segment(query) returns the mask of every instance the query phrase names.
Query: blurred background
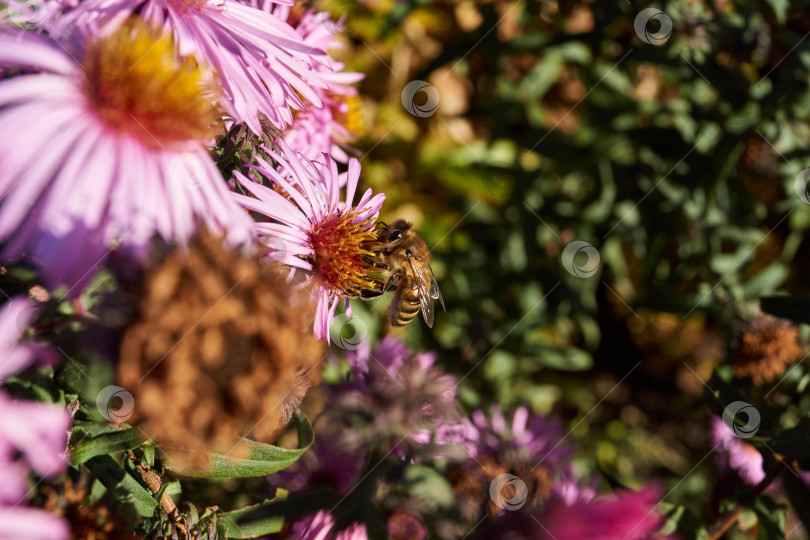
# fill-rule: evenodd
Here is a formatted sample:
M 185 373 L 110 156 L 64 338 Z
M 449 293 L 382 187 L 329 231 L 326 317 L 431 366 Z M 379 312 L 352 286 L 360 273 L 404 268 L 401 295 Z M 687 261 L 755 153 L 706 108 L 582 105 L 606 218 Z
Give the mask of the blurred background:
M 810 203 L 802 172 L 810 166 L 810 40 L 810 19 L 803 8 L 783 0 L 684 0 L 652 4 L 618 0 L 614 2 L 318 0 L 314 6 L 344 18 L 347 47 L 334 53 L 352 71 L 367 73 L 347 122 L 362 157 L 362 184 L 387 194 L 381 220 L 409 219 L 432 248 L 433 265 L 448 311 L 438 312 L 432 332 L 421 321 L 400 329 L 384 328 L 388 302 L 355 303 L 374 336 L 392 331 L 416 350 L 436 349 L 441 366 L 463 379 L 459 397 L 467 410 L 498 403 L 507 409 L 523 403 L 538 413 L 563 417 L 579 450 L 577 465 L 625 487 L 657 478 L 666 488 L 668 503 L 684 504 L 696 518 L 712 523 L 734 484 L 711 454 L 710 412 L 705 399 L 721 381 L 734 378 L 741 335 L 751 330 L 759 297 L 776 294 L 808 295 Z M 805 366 L 756 383 L 774 390 L 758 400 L 765 429 L 788 427 L 810 407 L 801 393 L 807 383 Z M 803 534 L 788 517 L 792 539 Z M 745 392 L 755 384 L 743 377 L 738 386 Z

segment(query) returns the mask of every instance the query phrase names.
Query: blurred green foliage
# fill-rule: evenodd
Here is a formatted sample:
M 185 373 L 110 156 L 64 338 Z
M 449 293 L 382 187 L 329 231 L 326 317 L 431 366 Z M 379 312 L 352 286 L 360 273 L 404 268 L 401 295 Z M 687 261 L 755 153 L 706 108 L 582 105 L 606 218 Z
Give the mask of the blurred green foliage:
M 707 410 L 700 402 L 713 367 L 732 362 L 728 354 L 735 328 L 755 312 L 760 295 L 809 293 L 806 277 L 810 259 L 806 234 L 810 221 L 805 184 L 794 187 L 796 176 L 810 165 L 810 20 L 800 5 L 776 0 L 671 1 L 649 5 L 635 2 L 501 1 L 483 2 L 389 1 L 354 3 L 332 0 L 315 4 L 336 14 L 345 14 L 350 48 L 340 54 L 352 69 L 368 74 L 362 84 L 368 130 L 361 141 L 364 182 L 388 196 L 381 218 L 411 218 L 433 249 L 434 266 L 447 307 L 431 332 L 416 322 L 402 332 L 415 349 L 437 349 L 446 369 L 463 377 L 461 396 L 466 407 L 527 403 L 537 411 L 565 414 L 582 451 L 582 467 L 599 469 L 620 485 L 660 476 L 676 487 L 668 501 L 688 503 L 690 513 L 716 519 L 714 458 L 700 460 L 707 453 Z M 776 410 L 771 435 L 808 413 L 808 403 L 795 395 L 806 368 L 792 370 L 779 392 L 763 399 L 741 381 L 746 399 Z M 441 97 L 436 113 L 420 119 L 401 105 L 403 88 L 411 80 L 429 81 Z M 672 34 L 660 47 L 643 42 L 633 27 L 638 12 L 656 7 L 672 20 Z M 586 242 L 597 249 L 601 261 L 594 275 L 579 278 L 563 269 L 562 250 L 572 241 Z M 717 380 L 732 381 L 730 368 L 718 370 Z M 387 304 L 369 306 L 382 317 Z

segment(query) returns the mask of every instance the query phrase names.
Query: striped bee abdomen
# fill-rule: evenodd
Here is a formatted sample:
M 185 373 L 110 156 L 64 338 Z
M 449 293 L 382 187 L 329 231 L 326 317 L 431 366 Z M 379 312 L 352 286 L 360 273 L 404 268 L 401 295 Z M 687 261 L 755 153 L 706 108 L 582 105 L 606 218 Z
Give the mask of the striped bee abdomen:
M 403 326 L 413 320 L 421 308 L 421 301 L 417 287 L 413 283 L 411 279 L 405 279 L 397 289 L 390 308 L 389 317 L 392 326 Z

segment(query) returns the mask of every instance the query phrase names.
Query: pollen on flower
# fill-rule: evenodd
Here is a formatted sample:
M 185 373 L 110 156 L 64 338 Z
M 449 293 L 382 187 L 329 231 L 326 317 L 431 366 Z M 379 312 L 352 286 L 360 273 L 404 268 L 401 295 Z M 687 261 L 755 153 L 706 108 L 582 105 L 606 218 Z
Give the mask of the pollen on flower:
M 363 113 L 363 105 L 361 97 L 356 94 L 351 95 L 337 95 L 333 97 L 338 104 L 336 115 L 336 119 L 349 133 L 353 137 L 359 137 L 365 135 L 365 125 Z
M 87 76 L 87 92 L 98 114 L 112 129 L 131 133 L 149 146 L 166 147 L 190 140 L 206 141 L 211 137 L 215 111 L 214 105 L 205 98 L 204 72 L 192 57 L 182 61 L 178 58 L 171 35 L 153 30 L 143 23 L 131 20 L 109 36 L 101 38 L 89 46 L 84 63 Z
M 315 253 L 313 266 L 316 272 L 321 278 L 326 286 L 336 295 L 354 297 L 359 296 L 361 289 L 374 288 L 373 267 L 363 260 L 363 255 L 372 256 L 371 245 L 377 241 L 373 220 L 358 221 L 355 211 L 342 211 L 326 218 L 314 228 L 311 238 L 312 247 Z

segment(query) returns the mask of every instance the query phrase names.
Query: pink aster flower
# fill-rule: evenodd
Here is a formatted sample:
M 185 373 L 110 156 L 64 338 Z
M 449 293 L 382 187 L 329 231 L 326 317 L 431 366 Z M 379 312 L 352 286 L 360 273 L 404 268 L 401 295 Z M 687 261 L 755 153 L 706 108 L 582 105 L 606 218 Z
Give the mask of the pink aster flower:
M 730 468 L 737 472 L 742 480 L 749 485 L 755 485 L 762 481 L 766 476 L 763 470 L 763 458 L 759 451 L 752 445 L 737 437 L 731 429 L 718 417 L 711 417 L 711 440 L 717 449 L 716 460 L 719 467 L 726 469 Z
M 335 521 L 332 515 L 324 510 L 322 510 L 317 513 L 293 524 L 292 528 L 291 537 L 295 540 L 367 540 L 368 537 L 365 525 L 356 523 L 341 531 L 335 531 Z
M 180 55 L 184 58 L 193 58 L 214 68 L 222 88 L 220 103 L 230 116 L 240 123 L 246 123 L 257 135 L 262 133 L 257 113 L 263 113 L 282 131 L 292 122 L 292 109 L 303 110 L 305 106 L 299 95 L 319 107 L 322 102 L 312 87 L 325 87 L 326 83 L 315 70 L 325 52 L 309 47 L 294 29 L 274 15 L 233 0 L 86 0 L 75 4 L 45 27 L 53 33 L 63 34 L 74 27 L 97 28 L 104 34 L 110 33 L 131 16 L 137 14 L 148 23 L 172 32 Z M 69 0 L 48 0 L 67 5 Z M 279 0 L 291 4 L 292 0 Z
M 225 183 L 205 148 L 216 111 L 201 88 L 202 72 L 197 63 L 177 61 L 171 39 L 132 22 L 107 37 L 59 44 L 35 33 L 1 30 L 0 70 L 12 69 L 19 73 L 0 82 L 0 199 L 0 242 L 7 242 L 1 257 L 6 260 L 26 257 L 39 266 L 47 286 L 69 285 L 69 292 L 80 290 L 108 252 L 120 248 L 143 259 L 155 234 L 167 240 L 183 242 L 192 235 L 198 222 L 226 232 L 232 244 L 250 239 L 250 218 L 229 198 Z
M 660 489 L 648 488 L 638 492 L 626 491 L 611 497 L 566 505 L 558 502 L 547 505 L 537 520 L 546 528 L 536 538 L 550 539 L 589 540 L 611 540 L 620 539 L 633 540 L 661 538 L 657 533 L 664 524 L 664 516 L 655 509 L 661 497 Z
M 544 505 L 505 513 L 477 530 L 477 538 L 523 538 L 527 540 L 642 540 L 663 539 L 659 532 L 664 523 L 664 517 L 656 508 L 660 498 L 660 489 L 647 488 L 638 492 L 624 491 L 611 496 L 597 498 L 589 502 L 580 500 L 570 505 L 558 499 Z
M 271 182 L 276 189 L 264 186 L 247 178 L 238 172 L 234 172 L 236 180 L 252 197 L 236 193 L 232 195 L 243 207 L 267 217 L 268 223 L 254 223 L 254 229 L 266 246 L 268 257 L 279 261 L 291 267 L 291 277 L 298 271 L 304 271 L 308 279 L 314 277 L 318 299 L 314 329 L 315 336 L 329 340 L 329 329 L 333 321 L 339 300 L 343 300 L 347 315 L 352 315 L 348 299 L 359 295 L 362 288 L 372 288 L 371 267 L 362 258 L 371 254 L 368 248 L 376 239 L 374 228 L 379 211 L 385 197 L 382 193 L 372 196 L 371 189 L 367 190 L 356 205 L 353 203 L 360 173 L 360 163 L 355 159 L 349 160 L 345 196 L 342 201 L 339 176 L 336 162 L 326 155 L 323 162 L 313 162 L 292 151 L 284 141 L 278 140 L 281 154 L 273 154 L 273 159 L 279 163 L 278 170 L 259 157 L 257 171 Z

